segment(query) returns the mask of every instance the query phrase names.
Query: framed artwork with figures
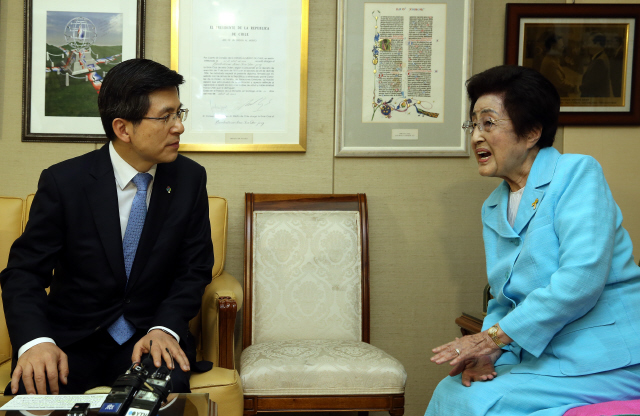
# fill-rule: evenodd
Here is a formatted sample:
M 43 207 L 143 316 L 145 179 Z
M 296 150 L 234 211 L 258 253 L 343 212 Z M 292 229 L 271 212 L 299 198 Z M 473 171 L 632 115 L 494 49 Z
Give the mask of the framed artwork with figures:
M 561 98 L 560 124 L 569 125 L 607 124 L 628 125 L 640 124 L 640 95 L 637 90 L 640 69 L 637 64 L 640 5 L 626 4 L 510 4 L 507 8 L 505 63 L 525 66 L 537 70 L 553 83 Z

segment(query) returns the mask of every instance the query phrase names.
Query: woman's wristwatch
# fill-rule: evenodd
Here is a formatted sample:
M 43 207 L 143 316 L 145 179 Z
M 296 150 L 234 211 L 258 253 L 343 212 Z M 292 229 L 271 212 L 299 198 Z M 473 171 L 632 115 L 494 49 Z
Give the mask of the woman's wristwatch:
M 497 323 L 491 327 L 487 330 L 489 335 L 496 345 L 500 348 L 502 348 L 506 346 L 507 345 L 503 343 L 498 336 L 498 325 Z

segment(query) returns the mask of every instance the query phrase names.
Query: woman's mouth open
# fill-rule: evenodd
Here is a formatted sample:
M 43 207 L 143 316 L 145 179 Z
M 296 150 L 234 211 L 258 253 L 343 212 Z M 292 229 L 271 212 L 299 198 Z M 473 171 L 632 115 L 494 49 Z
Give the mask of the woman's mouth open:
M 489 158 L 491 156 L 491 152 L 487 151 L 488 150 L 480 149 L 482 150 L 477 150 L 476 152 L 478 156 L 478 161 L 481 162 L 486 162 Z

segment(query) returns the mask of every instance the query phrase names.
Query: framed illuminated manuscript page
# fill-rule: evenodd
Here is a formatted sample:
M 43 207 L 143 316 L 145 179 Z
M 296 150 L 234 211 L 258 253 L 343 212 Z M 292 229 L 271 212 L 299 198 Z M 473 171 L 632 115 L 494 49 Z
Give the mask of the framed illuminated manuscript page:
M 395 0 L 338 0 L 336 92 L 335 156 L 383 157 L 392 156 L 412 157 L 429 156 L 469 156 L 467 138 L 460 125 L 468 118 L 468 106 L 464 84 L 470 75 L 471 0 L 440 0 L 433 2 L 415 2 Z
M 190 109 L 185 125 L 185 132 L 181 137 L 180 150 L 190 152 L 306 152 L 307 63 L 308 29 L 308 0 L 172 0 L 171 67 L 185 77 L 185 83 L 180 90 L 180 97 L 184 107 Z

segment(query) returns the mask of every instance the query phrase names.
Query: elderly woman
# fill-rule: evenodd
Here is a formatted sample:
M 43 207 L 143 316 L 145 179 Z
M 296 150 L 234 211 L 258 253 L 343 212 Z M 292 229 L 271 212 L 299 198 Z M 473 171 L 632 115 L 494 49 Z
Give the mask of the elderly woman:
M 630 237 L 622 225 L 622 215 L 613 198 L 598 162 L 590 156 L 561 154 L 552 147 L 557 126 L 559 96 L 552 84 L 535 70 L 513 66 L 499 66 L 473 76 L 467 83 L 471 120 L 462 127 L 470 133 L 480 175 L 504 179 L 482 206 L 482 217 L 488 279 L 494 299 L 490 301 L 481 333 L 463 337 L 433 349 L 432 361 L 438 364 L 449 362 L 453 370 L 436 388 L 425 416 L 466 415 L 560 415 L 572 407 L 604 401 L 640 399 L 640 269 L 634 262 Z

